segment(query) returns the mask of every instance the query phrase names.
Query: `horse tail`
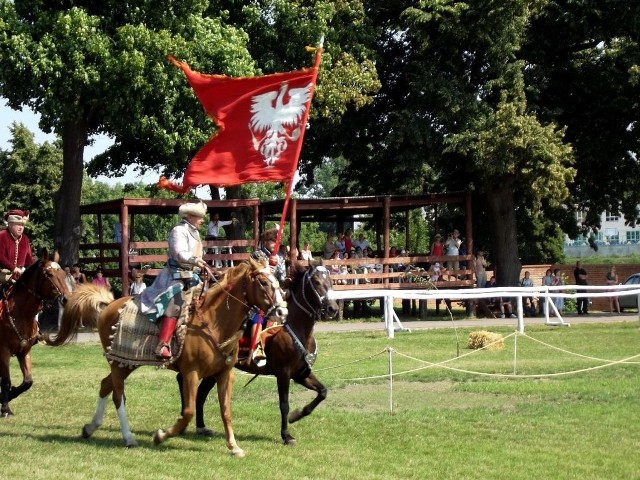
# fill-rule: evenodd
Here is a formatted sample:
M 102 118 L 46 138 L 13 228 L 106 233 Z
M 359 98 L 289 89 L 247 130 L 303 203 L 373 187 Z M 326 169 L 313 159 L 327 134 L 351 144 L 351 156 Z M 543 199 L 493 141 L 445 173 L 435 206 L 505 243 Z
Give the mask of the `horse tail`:
M 84 325 L 88 327 L 96 327 L 99 314 L 107 305 L 114 301 L 113 295 L 107 288 L 88 283 L 79 285 L 72 293 L 65 304 L 60 324 L 60 329 L 53 340 L 47 334 L 42 338 L 47 345 L 54 346 L 58 346 L 67 343 L 77 335 L 80 325 Z

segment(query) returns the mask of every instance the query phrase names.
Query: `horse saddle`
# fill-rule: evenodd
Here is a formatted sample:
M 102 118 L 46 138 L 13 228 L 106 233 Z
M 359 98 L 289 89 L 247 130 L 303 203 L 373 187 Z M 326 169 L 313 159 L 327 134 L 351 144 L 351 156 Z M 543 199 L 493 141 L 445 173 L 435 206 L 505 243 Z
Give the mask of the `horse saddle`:
M 164 366 L 173 363 L 180 354 L 184 343 L 189 312 L 189 308 L 183 308 L 178 323 L 176 330 L 171 340 L 171 351 L 175 353 L 171 359 L 165 360 L 157 358 L 155 351 L 158 341 L 159 328 L 157 324 L 150 321 L 147 316 L 140 311 L 140 296 L 134 296 L 121 307 L 118 321 L 114 326 L 110 345 L 107 349 L 105 355 L 109 361 L 119 362 L 121 366 L 128 366 L 132 368 L 144 365 Z

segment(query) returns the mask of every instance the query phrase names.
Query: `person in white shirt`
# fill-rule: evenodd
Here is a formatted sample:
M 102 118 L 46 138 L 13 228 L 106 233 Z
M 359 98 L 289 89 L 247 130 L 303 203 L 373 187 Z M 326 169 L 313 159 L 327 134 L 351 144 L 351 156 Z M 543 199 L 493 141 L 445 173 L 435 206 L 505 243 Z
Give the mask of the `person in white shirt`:
M 206 240 L 217 240 L 223 238 L 222 231 L 222 227 L 232 224 L 232 220 L 227 221 L 223 221 L 219 219 L 219 214 L 215 212 L 211 214 L 211 218 L 208 224 L 207 229 Z M 214 246 L 209 248 L 210 253 L 216 254 L 220 254 L 220 247 Z M 222 266 L 222 262 L 220 260 L 216 260 L 215 265 L 218 269 Z M 231 249 L 229 247 L 229 253 L 231 253 Z
M 143 279 L 143 275 L 141 271 L 137 269 L 132 269 L 132 275 L 133 281 L 130 286 L 129 291 L 130 295 L 138 295 L 142 293 L 146 289 L 146 285 Z
M 357 240 L 353 241 L 353 247 L 354 249 L 358 247 L 364 252 L 365 249 L 368 249 L 369 245 L 369 244 L 366 239 L 365 241 L 364 234 L 360 233 Z
M 301 260 L 306 261 L 312 261 L 313 259 L 313 255 L 311 250 L 310 249 L 310 245 L 308 241 L 305 241 L 303 245 L 304 245 L 302 251 L 300 252 L 300 256 Z

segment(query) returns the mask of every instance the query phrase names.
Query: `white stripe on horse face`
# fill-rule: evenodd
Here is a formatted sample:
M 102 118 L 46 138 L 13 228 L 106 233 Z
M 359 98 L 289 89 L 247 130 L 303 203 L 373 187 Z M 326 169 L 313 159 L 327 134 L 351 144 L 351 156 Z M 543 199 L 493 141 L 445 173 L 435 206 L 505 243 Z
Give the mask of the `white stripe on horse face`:
M 267 277 L 271 283 L 275 293 L 275 305 L 273 306 L 281 305 L 285 302 L 282 293 L 282 289 L 281 289 L 278 281 L 271 271 L 270 267 L 267 267 L 260 270 L 260 273 L 264 273 Z

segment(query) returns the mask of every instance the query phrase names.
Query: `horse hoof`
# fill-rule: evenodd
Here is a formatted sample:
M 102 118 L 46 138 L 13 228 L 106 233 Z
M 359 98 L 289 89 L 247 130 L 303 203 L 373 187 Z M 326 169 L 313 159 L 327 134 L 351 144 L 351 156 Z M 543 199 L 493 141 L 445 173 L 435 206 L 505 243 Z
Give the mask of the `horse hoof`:
M 8 410 L 10 411 L 4 411 L 0 413 L 0 418 L 11 418 L 15 416 L 12 411 Z
M 138 445 L 137 441 L 133 439 L 131 439 L 125 441 L 125 448 L 136 448 Z
M 215 436 L 214 431 L 210 429 L 207 427 L 197 427 L 196 429 L 196 433 L 207 438 L 212 438 Z
M 153 442 L 156 446 L 162 443 L 165 439 L 165 434 L 164 430 L 160 429 L 154 433 L 153 438 Z
M 82 438 L 86 439 L 90 437 L 92 435 L 93 431 L 90 430 L 89 425 L 90 424 L 85 424 L 82 429 Z
M 288 436 L 287 437 L 283 439 L 284 443 L 284 445 L 290 445 L 290 446 L 298 444 L 297 443 L 297 441 L 294 437 Z
M 243 458 L 245 457 L 245 453 L 244 450 L 239 447 L 235 446 L 237 447 L 231 448 L 229 452 L 232 457 L 239 458 Z

